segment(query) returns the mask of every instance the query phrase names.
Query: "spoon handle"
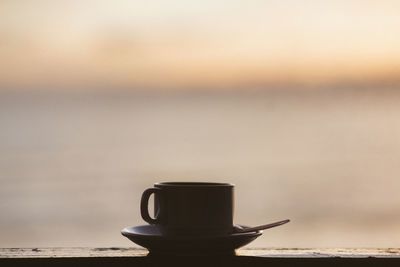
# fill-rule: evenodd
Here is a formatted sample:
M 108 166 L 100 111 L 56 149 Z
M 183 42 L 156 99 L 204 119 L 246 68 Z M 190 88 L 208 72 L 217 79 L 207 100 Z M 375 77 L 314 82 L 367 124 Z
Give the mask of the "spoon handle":
M 258 226 L 254 227 L 238 229 L 236 229 L 238 232 L 243 233 L 252 232 L 266 229 L 271 228 L 285 224 L 291 221 L 289 219 L 285 219 L 287 220 L 284 220 L 268 224 Z

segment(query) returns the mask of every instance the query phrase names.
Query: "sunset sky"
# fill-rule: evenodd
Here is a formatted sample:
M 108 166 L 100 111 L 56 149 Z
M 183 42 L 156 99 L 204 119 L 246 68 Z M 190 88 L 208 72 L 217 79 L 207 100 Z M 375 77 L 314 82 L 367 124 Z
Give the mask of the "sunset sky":
M 218 88 L 223 89 L 281 85 L 314 85 L 342 83 L 361 84 L 398 82 L 400 75 L 400 1 L 369 1 L 365 0 L 309 1 L 284 0 L 276 1 L 186 1 L 180 0 L 158 1 L 54 1 L 2 0 L 0 4 L 0 90 L 84 90 L 89 88 L 126 89 L 156 88 L 168 89 Z

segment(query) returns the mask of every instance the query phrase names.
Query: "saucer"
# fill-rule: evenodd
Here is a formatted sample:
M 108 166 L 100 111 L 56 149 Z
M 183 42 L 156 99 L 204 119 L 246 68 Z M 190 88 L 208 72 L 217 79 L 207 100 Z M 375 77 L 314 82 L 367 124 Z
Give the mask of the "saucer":
M 172 236 L 162 235 L 158 227 L 154 225 L 142 225 L 124 228 L 121 232 L 122 234 L 133 242 L 148 249 L 150 253 L 149 255 L 201 255 L 205 254 L 222 255 L 235 255 L 235 249 L 239 248 L 251 242 L 261 235 L 263 231 L 258 231 L 246 233 L 233 233 L 228 235 L 178 236 Z M 246 226 L 242 226 L 243 228 L 247 228 Z

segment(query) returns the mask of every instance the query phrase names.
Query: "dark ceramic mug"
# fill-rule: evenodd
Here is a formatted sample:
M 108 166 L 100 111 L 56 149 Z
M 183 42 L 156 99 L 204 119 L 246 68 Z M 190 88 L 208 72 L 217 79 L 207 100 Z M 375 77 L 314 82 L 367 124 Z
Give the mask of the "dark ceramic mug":
M 164 183 L 156 183 L 153 188 L 146 189 L 143 193 L 141 200 L 141 214 L 143 219 L 147 222 L 158 226 L 163 234 L 170 235 L 226 235 L 231 233 L 233 229 L 234 189 L 234 185 L 227 183 L 182 182 L 166 182 Z M 148 208 L 149 196 L 154 193 L 154 219 L 149 215 Z

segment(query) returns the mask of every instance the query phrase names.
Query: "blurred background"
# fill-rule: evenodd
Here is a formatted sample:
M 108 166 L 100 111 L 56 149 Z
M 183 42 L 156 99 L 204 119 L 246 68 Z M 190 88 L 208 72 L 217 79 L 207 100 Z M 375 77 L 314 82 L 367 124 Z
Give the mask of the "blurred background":
M 269 1 L 123 1 L 54 1 L 2 0 L 0 7 L 0 247 L 73 246 L 135 246 L 119 233 L 126 226 L 145 224 L 140 217 L 139 201 L 143 190 L 159 181 L 206 181 L 236 183 L 235 223 L 257 225 L 288 218 L 292 220 L 290 224 L 269 230 L 249 246 L 256 247 L 400 247 L 400 75 L 400 1 L 299 1 L 291 0 Z

